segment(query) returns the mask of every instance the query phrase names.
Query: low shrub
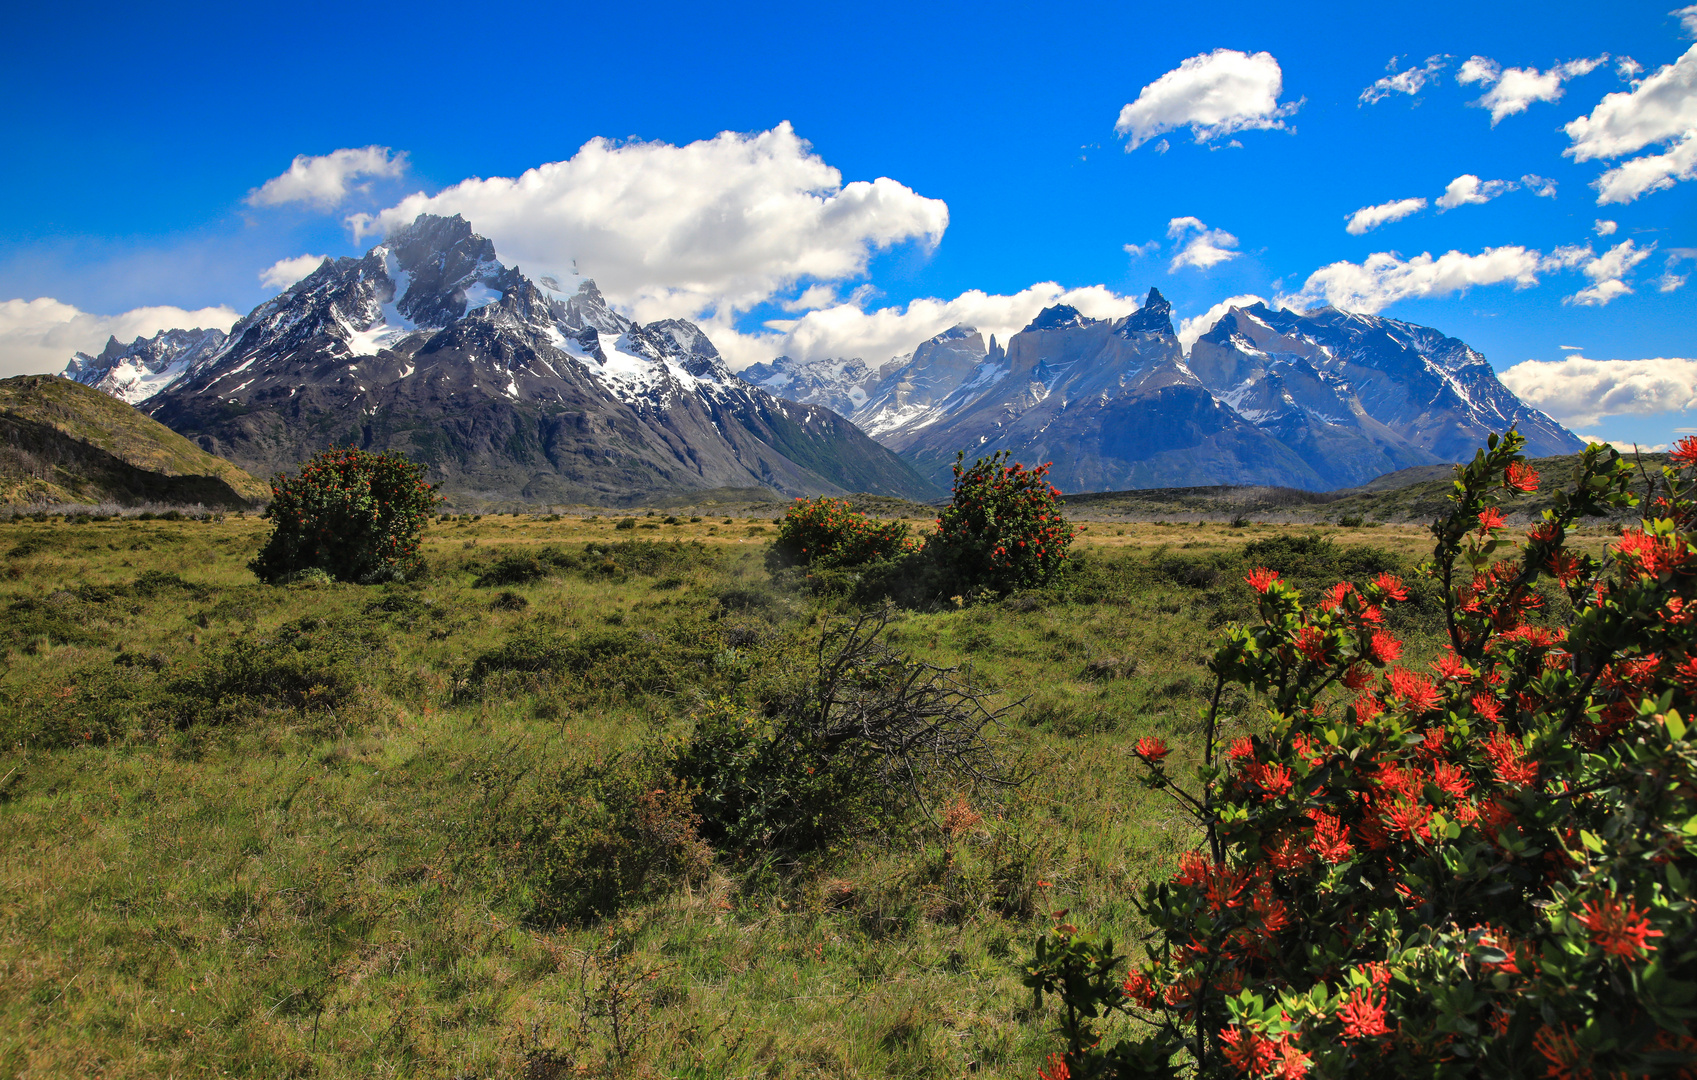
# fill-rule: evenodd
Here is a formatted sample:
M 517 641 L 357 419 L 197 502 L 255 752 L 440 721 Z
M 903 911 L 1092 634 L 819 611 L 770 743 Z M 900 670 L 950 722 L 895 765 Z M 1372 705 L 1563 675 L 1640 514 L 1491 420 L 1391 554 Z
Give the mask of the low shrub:
M 864 514 L 852 511 L 848 501 L 827 497 L 797 498 L 778 521 L 777 535 L 767 554 L 768 567 L 775 569 L 791 566 L 822 570 L 857 567 L 872 562 L 891 559 L 911 550 L 907 524 L 901 521 L 879 522 Z
M 478 776 L 485 789 L 485 803 L 496 807 L 479 825 L 484 840 L 519 879 L 518 898 L 532 921 L 545 925 L 581 924 L 613 915 L 626 905 L 649 899 L 683 882 L 701 880 L 712 864 L 712 851 L 699 835 L 700 820 L 692 805 L 692 792 L 647 754 L 630 752 L 599 761 L 572 764 L 552 771 L 528 791 L 509 795 L 489 774 Z
M 306 464 L 296 478 L 279 473 L 273 480 L 269 514 L 274 523 L 273 532 L 249 566 L 263 581 L 276 582 L 308 570 L 319 570 L 340 581 L 367 583 L 402 579 L 416 570 L 423 529 L 433 507 L 442 501 L 424 479 L 425 469 L 397 452 L 374 454 L 350 447 L 325 450 Z
M 956 459 L 952 500 L 939 517 L 936 531 L 926 540 L 925 553 L 961 595 L 986 590 L 1001 593 L 1045 585 L 1064 567 L 1075 530 L 1061 513 L 1061 492 L 1047 482 L 1048 464 L 1029 469 L 1019 463 L 1007 464 L 1010 455 L 1004 450 L 965 467 L 963 454 Z

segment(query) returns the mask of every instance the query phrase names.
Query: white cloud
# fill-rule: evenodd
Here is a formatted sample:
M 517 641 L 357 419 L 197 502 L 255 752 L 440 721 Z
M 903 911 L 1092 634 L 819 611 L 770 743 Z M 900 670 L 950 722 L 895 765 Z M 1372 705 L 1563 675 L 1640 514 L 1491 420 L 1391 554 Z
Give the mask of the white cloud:
M 1534 174 L 1525 174 L 1519 182 L 1536 197 L 1557 198 L 1557 181 Z
M 260 284 L 280 291 L 288 288 L 308 275 L 318 268 L 327 256 L 307 254 L 280 260 L 259 273 Z
M 1445 191 L 1435 202 L 1441 212 L 1469 204 L 1483 204 L 1514 188 L 1513 182 L 1500 180 L 1482 181 L 1477 175 L 1463 174 L 1450 182 Z
M 1241 253 L 1234 250 L 1239 242 L 1237 237 L 1223 230 L 1209 228 L 1193 215 L 1171 219 L 1168 228 L 1168 237 L 1182 246 L 1169 265 L 1169 272 L 1176 272 L 1187 265 L 1205 271 L 1222 262 L 1238 257 Z
M 478 232 L 492 239 L 502 260 L 531 274 L 567 272 L 573 264 L 640 320 L 743 311 L 800 282 L 835 283 L 864 274 L 873 251 L 913 240 L 935 245 L 948 226 L 948 206 L 887 178 L 843 184 L 841 173 L 821 159 L 787 122 L 755 134 L 727 133 L 686 145 L 590 140 L 569 160 L 541 165 L 516 178 L 467 179 L 432 196 L 417 193 L 378 215 L 350 217 L 356 236 L 396 229 L 423 213 L 462 214 Z
M 1697 177 L 1697 44 L 1675 61 L 1634 84 L 1631 90 L 1607 94 L 1590 113 L 1570 121 L 1564 129 L 1572 144 L 1563 153 L 1578 162 L 1617 158 L 1663 143 L 1663 152 L 1631 159 L 1604 173 L 1593 185 L 1599 192 L 1598 205 L 1630 202 L 1644 194 L 1672 186 L 1676 182 Z
M 1633 58 L 1628 56 L 1616 57 L 1616 73 L 1623 80 L 1631 80 L 1643 72 L 1643 66 Z
M 1459 84 L 1466 85 L 1477 83 L 1491 84 L 1500 77 L 1500 67 L 1493 60 L 1475 54 L 1462 64 L 1457 73 L 1456 80 Z
M 1449 55 L 1439 54 L 1428 58 L 1424 65 L 1411 67 L 1405 70 L 1379 79 L 1360 93 L 1357 107 L 1376 103 L 1393 93 L 1399 93 L 1416 96 L 1428 83 L 1432 81 L 1448 62 Z M 1394 58 L 1389 68 L 1394 71 L 1395 63 Z
M 1648 248 L 1638 248 L 1633 240 L 1629 239 L 1614 246 L 1600 256 L 1589 258 L 1579 265 L 1592 284 L 1567 298 L 1566 302 L 1587 306 L 1603 306 L 1622 295 L 1631 294 L 1633 290 L 1622 280 L 1629 271 L 1650 257 L 1656 245 L 1652 243 Z
M 1563 97 L 1565 81 L 1589 73 L 1608 60 L 1608 55 L 1572 60 L 1542 71 L 1535 68 L 1501 68 L 1489 58 L 1474 56 L 1464 63 L 1457 73 L 1457 81 L 1462 84 L 1483 83 L 1491 88 L 1473 104 L 1490 110 L 1492 127 L 1508 116 L 1525 111 L 1531 103 L 1539 101 L 1553 103 Z
M 305 202 L 324 210 L 331 209 L 345 199 L 351 190 L 364 190 L 364 186 L 349 183 L 359 177 L 396 177 L 406 169 L 406 155 L 379 145 L 355 149 L 339 149 L 322 156 L 297 155 L 287 171 L 250 192 L 246 200 L 251 206 Z
M 1127 255 L 1134 259 L 1145 257 L 1158 251 L 1161 247 L 1159 240 L 1152 240 L 1142 245 L 1126 244 L 1122 248 Z
M 1664 153 L 1632 158 L 1605 172 L 1592 185 L 1599 191 L 1597 205 L 1631 202 L 1642 195 L 1673 186 L 1676 182 L 1697 177 L 1697 130 L 1688 133 Z
M 1303 101 L 1279 103 L 1283 75 L 1277 60 L 1266 51 L 1252 54 L 1222 48 L 1184 60 L 1180 66 L 1142 88 L 1136 100 L 1122 107 L 1115 128 L 1118 135 L 1129 137 L 1127 152 L 1166 132 L 1189 127 L 1198 143 L 1244 130 L 1285 128 L 1285 119 L 1296 112 Z
M 1427 206 L 1426 198 L 1405 198 L 1359 209 L 1349 216 L 1345 231 L 1352 235 L 1362 235 L 1380 225 L 1406 218 Z
M 1697 407 L 1697 359 L 1659 358 L 1636 360 L 1594 360 L 1580 356 L 1570 356 L 1557 361 L 1528 360 L 1498 373 L 1502 382 L 1525 401 L 1545 411 L 1567 426 L 1593 426 L 1607 416 L 1641 415 L 1688 410 Z
M 726 321 L 715 318 L 701 324 L 735 370 L 780 355 L 812 360 L 841 357 L 862 357 L 873 368 L 900 354 L 912 351 L 919 343 L 957 324 L 973 326 L 1004 343 L 1046 307 L 1064 302 L 1093 318 L 1120 318 L 1137 308 L 1138 301 L 1100 285 L 1070 289 L 1045 281 L 1011 295 L 988 294 L 974 289 L 951 299 L 923 298 L 899 305 L 870 310 L 853 301 L 810 312 L 794 320 L 773 320 L 766 324 L 772 333 L 741 334 Z
M 1612 220 L 1597 219 L 1594 224 L 1593 230 L 1595 234 L 1601 237 L 1612 235 L 1618 230 L 1618 223 Z
M 1511 282 L 1521 289 L 1538 283 L 1537 272 L 1560 267 L 1547 261 L 1538 251 L 1516 246 L 1489 248 L 1476 255 L 1453 250 L 1435 258 L 1428 252 L 1406 260 L 1389 251 L 1372 254 L 1360 264 L 1339 261 L 1312 272 L 1300 291 L 1275 298 L 1278 305 L 1301 310 L 1324 303 L 1351 311 L 1376 312 L 1399 300 L 1447 295 L 1475 286 Z
M 1679 138 L 1697 128 L 1697 45 L 1693 45 L 1674 64 L 1665 65 L 1630 90 L 1607 94 L 1591 112 L 1568 123 L 1563 129 L 1573 144 L 1563 153 L 1579 162 L 1623 156 L 1650 145 Z
M 1230 297 L 1215 304 L 1199 315 L 1181 320 L 1177 330 L 1177 335 L 1184 350 L 1188 352 L 1200 336 L 1212 328 L 1215 323 L 1233 307 L 1246 307 L 1253 304 L 1266 302 L 1261 296 L 1250 294 L 1244 294 Z
M 162 330 L 176 328 L 216 328 L 228 330 L 240 315 L 226 306 L 190 311 L 170 306 L 145 307 L 110 316 L 85 313 L 71 305 L 46 297 L 28 301 L 17 299 L 0 302 L 0 377 L 62 371 L 75 352 L 98 353 L 113 335 L 126 344 L 140 336 L 151 336 Z
M 1697 37 L 1697 5 L 1691 5 L 1673 11 L 1668 14 L 1680 19 L 1682 32 L 1688 36 Z

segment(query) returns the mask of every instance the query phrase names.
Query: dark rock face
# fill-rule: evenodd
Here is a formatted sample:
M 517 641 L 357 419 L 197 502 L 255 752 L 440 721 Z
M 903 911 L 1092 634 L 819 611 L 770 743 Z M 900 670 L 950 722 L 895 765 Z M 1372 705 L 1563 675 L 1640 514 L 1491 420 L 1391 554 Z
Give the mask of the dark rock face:
M 492 500 L 624 502 L 722 487 L 764 486 L 782 494 L 865 492 L 931 498 L 938 489 L 845 420 L 823 408 L 785 402 L 734 377 L 701 329 L 679 319 L 640 326 L 609 308 L 591 281 L 566 294 L 551 278 L 543 287 L 497 261 L 492 246 L 461 219 L 424 216 L 362 257 L 331 261 L 239 322 L 214 360 L 146 402 L 145 411 L 204 447 L 262 475 L 291 468 L 332 443 L 401 450 L 426 463 L 447 492 Z

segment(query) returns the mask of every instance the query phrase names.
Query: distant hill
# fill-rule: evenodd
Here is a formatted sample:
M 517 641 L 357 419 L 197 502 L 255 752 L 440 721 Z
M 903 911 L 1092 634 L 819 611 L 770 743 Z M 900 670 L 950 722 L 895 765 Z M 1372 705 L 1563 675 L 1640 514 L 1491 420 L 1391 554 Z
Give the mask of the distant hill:
M 1231 518 L 1239 516 L 1275 520 L 1327 522 L 1353 518 L 1391 523 L 1429 523 L 1446 511 L 1454 473 L 1453 465 L 1425 465 L 1385 474 L 1357 487 L 1324 493 L 1269 486 L 1220 486 L 1148 489 L 1068 495 L 1065 500 L 1067 512 L 1075 516 L 1142 518 L 1175 517 Z M 1538 491 L 1504 505 L 1515 517 L 1530 518 L 1553 506 L 1553 492 L 1572 484 L 1579 454 L 1530 459 L 1541 475 Z M 1664 454 L 1642 454 L 1643 467 L 1655 475 L 1665 460 Z M 1612 515 L 1622 520 L 1638 517 L 1638 510 Z M 1642 483 L 1633 485 L 1642 494 Z
M 89 386 L 53 375 L 29 375 L 0 380 L 0 504 L 115 503 L 130 505 L 152 502 L 240 508 L 269 498 L 269 486 L 229 462 L 212 455 L 122 401 Z

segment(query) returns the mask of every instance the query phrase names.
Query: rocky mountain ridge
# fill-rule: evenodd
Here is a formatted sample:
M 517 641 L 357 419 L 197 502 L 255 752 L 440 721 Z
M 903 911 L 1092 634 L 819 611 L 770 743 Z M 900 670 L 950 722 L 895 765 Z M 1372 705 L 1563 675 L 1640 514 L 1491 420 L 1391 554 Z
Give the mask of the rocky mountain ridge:
M 1170 304 L 1153 288 L 1142 306 L 1120 319 L 1090 319 L 1066 304 L 1047 308 L 1002 347 L 965 325 L 950 329 L 872 371 L 855 387 L 843 377 L 851 369 L 829 362 L 775 364 L 788 394 L 805 400 L 822 393 L 858 405 L 846 415 L 933 480 L 944 483 L 957 449 L 976 455 L 1006 449 L 1023 461 L 1054 461 L 1051 476 L 1061 488 L 1074 492 L 1207 484 L 1270 484 L 1314 490 L 1345 488 L 1395 470 L 1464 459 L 1492 432 L 1518 426 L 1534 455 L 1574 453 L 1582 443 L 1547 415 L 1527 406 L 1502 384 L 1481 354 L 1442 332 L 1400 321 L 1324 308 L 1302 314 L 1255 305 L 1229 309 L 1186 355 L 1174 333 Z M 768 385 L 774 374 L 751 367 L 742 375 Z
M 567 288 L 551 277 L 535 281 L 500 263 L 491 244 L 462 219 L 424 215 L 359 258 L 326 259 L 314 272 L 238 321 L 216 352 L 183 369 L 171 383 L 140 402 L 145 412 L 209 450 L 261 474 L 288 469 L 332 443 L 401 450 L 431 466 L 431 476 L 452 495 L 473 500 L 621 502 L 715 488 L 761 486 L 786 495 L 851 492 L 928 497 L 938 492 L 889 451 L 829 410 L 779 400 L 735 377 L 701 329 L 680 319 L 639 325 L 610 308 L 588 279 Z

